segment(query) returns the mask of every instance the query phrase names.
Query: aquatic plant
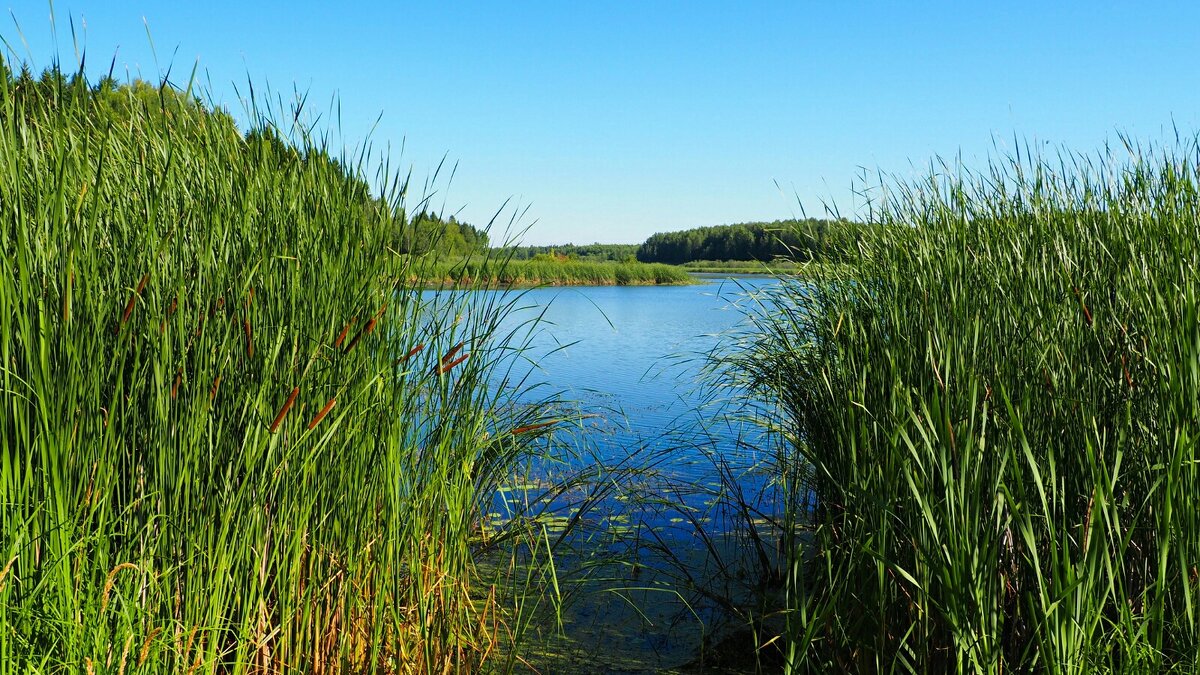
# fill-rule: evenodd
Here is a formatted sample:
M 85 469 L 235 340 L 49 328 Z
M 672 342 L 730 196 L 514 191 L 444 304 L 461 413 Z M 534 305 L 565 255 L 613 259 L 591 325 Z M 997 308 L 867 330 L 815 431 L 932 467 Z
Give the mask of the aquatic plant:
M 402 255 L 392 245 L 409 235 L 403 213 L 408 184 L 380 166 L 375 187 L 367 187 L 368 152 L 336 156 L 303 122 L 300 104 L 285 110 L 251 98 L 251 132 L 242 135 L 229 115 L 170 85 L 97 83 L 53 69 L 39 80 L 12 76 L 6 67 L 0 80 L 0 536 L 0 672 L 438 672 L 473 669 L 516 633 L 474 565 L 482 508 L 535 436 L 504 433 L 543 422 L 537 406 L 507 406 L 507 394 L 490 385 L 491 372 L 520 342 L 497 327 L 513 298 L 495 292 L 467 303 L 463 295 L 424 295 L 409 280 L 434 258 Z M 439 364 L 435 355 L 467 341 L 472 357 Z
M 752 390 L 757 412 L 778 441 L 776 476 L 789 497 L 783 545 L 788 555 L 785 641 L 792 672 L 1195 672 L 1200 666 L 1200 512 L 1194 502 L 1200 488 L 1200 142 L 1193 137 L 1165 150 L 1128 141 L 1095 156 L 1031 154 L 1026 147 L 976 173 L 959 164 L 938 163 L 922 181 L 883 180 L 865 194 L 875 226 L 843 259 L 847 265 L 822 267 L 764 296 L 739 350 L 723 359 L 724 372 Z

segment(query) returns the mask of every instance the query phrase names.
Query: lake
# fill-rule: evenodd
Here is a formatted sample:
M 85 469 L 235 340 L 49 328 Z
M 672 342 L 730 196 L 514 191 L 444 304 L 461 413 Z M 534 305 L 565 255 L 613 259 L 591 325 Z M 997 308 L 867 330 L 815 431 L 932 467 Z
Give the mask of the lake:
M 563 462 L 548 461 L 543 469 L 555 478 L 596 465 L 608 467 L 574 542 L 559 554 L 564 582 L 580 581 L 585 591 L 577 593 L 562 615 L 569 639 L 550 643 L 543 665 L 552 672 L 596 670 L 650 671 L 679 664 L 693 656 L 702 634 L 720 626 L 722 618 L 714 600 L 695 589 L 707 583 L 716 594 L 736 600 L 743 533 L 755 514 L 729 505 L 743 503 L 760 510 L 769 475 L 754 468 L 762 458 L 757 429 L 728 420 L 722 398 L 698 387 L 706 354 L 725 345 L 723 337 L 742 323 L 747 294 L 778 282 L 769 278 L 710 275 L 702 286 L 560 287 L 522 291 L 518 310 L 505 320 L 515 326 L 539 314 L 543 318 L 527 349 L 533 363 L 527 382 L 537 385 L 533 399 L 557 391 L 587 417 L 576 427 L 555 429 L 552 449 L 564 455 Z M 505 519 L 506 499 L 519 502 L 526 496 L 515 490 L 501 495 L 494 518 Z M 585 490 L 565 495 L 563 502 L 589 503 Z M 595 644 L 621 644 L 624 648 L 597 654 Z M 567 504 L 562 521 L 573 512 Z

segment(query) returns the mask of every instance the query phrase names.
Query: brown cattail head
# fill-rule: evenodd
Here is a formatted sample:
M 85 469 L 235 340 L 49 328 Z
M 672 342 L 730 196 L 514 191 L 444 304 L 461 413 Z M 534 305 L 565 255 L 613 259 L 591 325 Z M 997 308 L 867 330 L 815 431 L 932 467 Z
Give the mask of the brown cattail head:
M 137 300 L 147 283 L 149 278 L 149 273 L 144 274 L 134 292 L 130 297 L 123 311 L 120 323 L 117 327 L 115 332 L 119 332 L 121 326 L 127 322 L 131 315 Z
M 219 374 L 214 380 L 212 387 L 210 391 L 210 401 L 214 400 L 220 384 L 222 379 Z
M 442 375 L 446 373 L 469 358 L 470 354 L 468 352 L 448 363 L 439 364 L 435 370 L 436 374 Z
M 459 342 L 443 355 L 439 363 L 444 364 L 450 360 L 461 350 L 465 343 L 463 342 Z
M 179 386 L 181 381 L 182 373 L 182 369 L 178 369 L 170 394 L 170 398 L 173 400 L 176 399 Z
M 518 435 L 534 431 L 557 424 L 562 420 L 551 420 L 549 421 L 521 426 L 515 428 L 510 431 L 510 435 Z
M 334 348 L 340 348 L 352 325 L 357 322 L 357 317 L 352 317 L 350 321 L 344 327 L 337 337 L 333 344 Z
M 325 405 L 309 423 L 307 429 L 310 430 L 314 429 L 331 410 L 336 404 L 336 398 L 331 398 Z
M 254 289 L 252 286 L 249 290 L 248 295 L 246 302 L 246 308 L 248 309 L 252 303 L 254 296 Z
M 299 388 L 295 387 L 292 391 L 270 426 L 269 431 L 274 433 L 280 425 L 290 409 L 293 405 L 298 394 Z
M 352 351 L 362 337 L 366 334 L 372 332 L 376 324 L 376 319 L 372 318 L 366 324 L 354 337 L 347 346 L 343 352 L 348 354 L 351 350 Z
M 425 346 L 423 343 L 417 345 L 411 349 L 404 356 L 397 359 L 395 363 L 397 365 L 404 363 L 423 350 Z
M 1082 296 L 1080 289 L 1077 286 L 1073 287 L 1073 291 L 1079 302 L 1083 312 L 1086 324 L 1090 327 L 1093 325 L 1093 317 Z
M 253 358 L 254 354 L 254 348 L 252 330 L 249 320 L 247 318 L 243 320 L 243 326 L 246 339 L 247 349 L 247 354 L 249 358 Z
M 384 303 L 378 311 L 374 314 L 372 318 L 377 319 L 381 318 L 388 308 L 388 304 Z

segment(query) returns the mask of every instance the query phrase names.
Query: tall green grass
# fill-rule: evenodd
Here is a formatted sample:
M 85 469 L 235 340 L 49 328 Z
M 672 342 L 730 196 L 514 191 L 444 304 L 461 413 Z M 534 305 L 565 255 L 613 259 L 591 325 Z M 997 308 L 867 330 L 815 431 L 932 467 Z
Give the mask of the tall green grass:
M 777 476 L 788 493 L 786 644 L 793 672 L 1196 672 L 1200 667 L 1200 453 L 1200 144 L 1195 138 L 1168 149 L 1125 144 L 1098 155 L 1043 157 L 1020 152 L 976 173 L 956 164 L 937 167 L 923 182 L 888 181 L 868 195 L 877 227 L 841 265 L 786 283 L 764 300 L 740 352 L 724 360 L 725 371 L 753 389 L 780 445 Z
M 364 195 L 366 156 L 331 158 L 322 142 L 292 124 L 300 110 L 251 110 L 255 122 L 292 142 L 248 142 L 226 116 L 171 88 L 91 86 L 81 77 L 62 77 L 46 88 L 0 78 L 0 585 L 0 670 L 5 672 L 90 673 L 442 672 L 477 668 L 511 630 L 495 597 L 477 583 L 473 552 L 483 505 L 534 435 L 510 432 L 538 421 L 538 407 L 511 407 L 489 381 L 489 372 L 516 343 L 498 328 L 508 296 L 423 295 L 408 279 L 426 263 L 393 252 L 406 224 L 398 217 L 407 187 L 380 169 L 381 199 Z

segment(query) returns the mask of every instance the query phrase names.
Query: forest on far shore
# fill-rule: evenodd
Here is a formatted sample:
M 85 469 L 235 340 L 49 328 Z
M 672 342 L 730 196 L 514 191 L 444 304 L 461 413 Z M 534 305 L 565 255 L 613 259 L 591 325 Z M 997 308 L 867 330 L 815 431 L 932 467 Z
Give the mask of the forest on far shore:
M 801 262 L 815 261 L 835 262 L 843 258 L 844 252 L 858 241 L 865 229 L 863 224 L 847 220 L 829 220 L 809 218 L 700 227 L 687 230 L 654 234 L 638 247 L 636 256 L 639 261 L 681 264 L 696 261 L 756 261 L 767 262 L 780 258 Z
M 797 262 L 836 262 L 842 259 L 846 250 L 858 242 L 864 231 L 864 224 L 844 219 L 830 220 L 809 218 L 700 227 L 679 231 L 654 234 L 641 244 L 577 244 L 522 246 L 513 249 L 513 258 L 518 260 L 555 258 L 599 262 L 603 261 L 661 263 L 679 265 L 700 261 L 726 261 L 771 262 L 782 258 Z

